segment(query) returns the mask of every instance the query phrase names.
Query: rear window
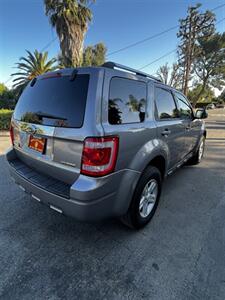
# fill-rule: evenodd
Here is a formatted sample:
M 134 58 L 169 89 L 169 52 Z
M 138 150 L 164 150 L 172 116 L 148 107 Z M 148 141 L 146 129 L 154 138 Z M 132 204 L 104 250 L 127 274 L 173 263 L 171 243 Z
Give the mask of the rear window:
M 25 122 L 50 126 L 63 127 L 73 127 L 78 128 L 83 125 L 89 80 L 89 75 L 85 75 L 77 75 L 73 81 L 70 80 L 70 76 L 65 76 L 53 78 L 41 79 L 37 80 L 32 88 L 29 84 L 20 97 L 14 113 L 14 119 Z
M 111 79 L 109 96 L 108 111 L 108 119 L 109 123 L 114 125 L 118 124 L 137 123 L 143 122 L 145 118 L 146 104 L 147 91 L 147 87 L 146 83 L 139 81 L 116 77 Z

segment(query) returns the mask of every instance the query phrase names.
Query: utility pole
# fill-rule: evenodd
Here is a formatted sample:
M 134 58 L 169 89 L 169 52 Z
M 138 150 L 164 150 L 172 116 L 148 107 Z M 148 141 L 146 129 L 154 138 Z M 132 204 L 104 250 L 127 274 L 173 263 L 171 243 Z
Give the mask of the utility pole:
M 182 91 L 186 96 L 188 92 L 188 85 L 190 80 L 193 67 L 193 63 L 198 51 L 197 43 L 199 38 L 203 37 L 207 38 L 207 36 L 211 35 L 214 30 L 214 16 L 211 12 L 207 11 L 204 13 L 199 13 L 198 9 L 202 5 L 198 4 L 195 6 L 188 8 L 188 14 L 186 18 L 180 20 L 180 27 L 179 31 L 177 35 L 180 39 L 180 43 L 178 47 L 179 64 L 182 71 L 183 78 L 182 83 Z

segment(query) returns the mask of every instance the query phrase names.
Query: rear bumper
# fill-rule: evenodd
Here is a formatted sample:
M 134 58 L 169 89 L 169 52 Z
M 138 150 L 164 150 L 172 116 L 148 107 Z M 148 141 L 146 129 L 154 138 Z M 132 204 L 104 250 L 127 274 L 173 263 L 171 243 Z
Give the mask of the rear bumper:
M 69 195 L 64 196 L 51 192 L 40 185 L 36 184 L 20 172 L 11 162 L 15 159 L 16 153 L 12 148 L 6 155 L 9 165 L 10 173 L 16 183 L 35 199 L 58 211 L 82 221 L 95 221 L 112 217 L 120 216 L 126 213 L 130 203 L 136 185 L 140 175 L 138 172 L 131 170 L 122 170 L 100 178 L 96 178 L 80 175 L 76 181 L 70 186 Z

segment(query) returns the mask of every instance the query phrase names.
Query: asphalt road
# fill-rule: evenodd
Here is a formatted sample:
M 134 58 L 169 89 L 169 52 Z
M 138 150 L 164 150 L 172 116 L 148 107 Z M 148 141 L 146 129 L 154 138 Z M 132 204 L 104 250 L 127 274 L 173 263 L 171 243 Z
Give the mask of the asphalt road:
M 0 155 L 0 292 L 0 299 L 55 299 L 180 299 L 225 299 L 225 154 L 225 110 L 213 110 L 207 122 L 208 131 L 207 148 L 205 157 L 200 165 L 184 167 L 165 181 L 163 192 L 160 204 L 156 214 L 151 223 L 143 230 L 136 232 L 125 227 L 116 220 L 92 224 L 80 223 L 67 217 L 62 216 L 31 199 L 12 183 L 9 176 L 4 156 Z

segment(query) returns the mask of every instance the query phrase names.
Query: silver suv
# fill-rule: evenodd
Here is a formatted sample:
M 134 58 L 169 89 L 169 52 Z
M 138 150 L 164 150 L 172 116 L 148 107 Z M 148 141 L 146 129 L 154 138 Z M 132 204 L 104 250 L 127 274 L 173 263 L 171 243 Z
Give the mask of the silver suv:
M 76 219 L 90 221 L 113 217 L 121 217 L 124 223 L 134 228 L 141 228 L 150 221 L 158 205 L 163 179 L 185 163 L 198 164 L 203 155 L 206 133 L 203 118 L 208 117 L 204 109 L 194 112 L 189 102 L 182 93 L 162 83 L 157 79 L 147 74 L 109 61 L 100 67 L 66 69 L 44 74 L 32 80 L 21 95 L 13 115 L 10 132 L 13 147 L 6 153 L 11 175 L 17 184 L 34 199 L 61 213 L 75 217 Z

